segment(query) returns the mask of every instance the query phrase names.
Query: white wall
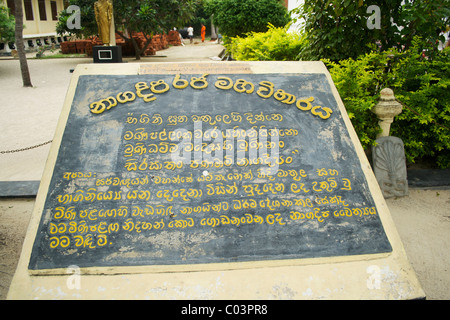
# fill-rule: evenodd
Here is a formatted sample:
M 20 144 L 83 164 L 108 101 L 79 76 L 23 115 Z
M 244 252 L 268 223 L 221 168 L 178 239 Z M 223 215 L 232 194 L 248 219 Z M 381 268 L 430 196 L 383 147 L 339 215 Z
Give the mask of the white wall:
M 298 7 L 304 3 L 304 0 L 289 0 L 288 3 L 288 10 L 290 11 Z M 303 20 L 301 19 L 291 26 L 289 30 L 292 31 L 298 31 L 301 26 L 303 22 Z M 294 17 L 293 15 L 292 17 Z

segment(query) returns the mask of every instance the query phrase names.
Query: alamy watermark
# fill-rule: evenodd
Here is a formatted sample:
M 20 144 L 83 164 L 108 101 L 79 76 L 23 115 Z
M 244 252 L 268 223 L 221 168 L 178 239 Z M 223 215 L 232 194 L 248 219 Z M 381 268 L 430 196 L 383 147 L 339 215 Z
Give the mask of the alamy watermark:
M 78 265 L 70 265 L 70 266 L 66 268 L 66 274 L 69 274 L 69 278 L 68 276 L 66 283 L 68 289 L 73 290 L 80 290 L 81 288 L 81 271 Z
M 287 163 L 289 157 L 280 156 L 280 145 L 283 146 L 283 142 L 279 140 L 280 133 L 280 129 L 249 129 L 245 130 L 240 128 L 221 130 L 216 128 L 203 131 L 202 125 L 202 121 L 194 121 L 194 131 L 190 131 L 182 128 L 176 129 L 172 137 L 172 142 L 179 142 L 171 153 L 171 158 L 174 163 L 190 164 L 195 163 L 200 166 L 204 163 L 214 166 L 229 166 L 233 165 L 242 166 L 257 165 L 261 166 L 261 173 L 272 176 L 278 172 L 279 165 L 283 163 Z
M 75 5 L 71 5 L 66 9 L 67 13 L 71 14 L 68 18 L 66 24 L 68 29 L 73 30 L 73 29 L 77 29 L 77 30 L 81 29 L 81 11 L 79 6 Z
M 366 24 L 368 29 L 372 30 L 375 29 L 381 29 L 381 10 L 379 6 L 375 5 L 371 5 L 367 8 L 366 13 L 371 14 L 372 14 L 367 20 Z
M 371 265 L 367 267 L 366 272 L 371 275 L 367 278 L 366 285 L 369 290 L 373 290 L 377 289 L 377 290 L 381 289 L 381 270 L 379 266 L 375 265 Z

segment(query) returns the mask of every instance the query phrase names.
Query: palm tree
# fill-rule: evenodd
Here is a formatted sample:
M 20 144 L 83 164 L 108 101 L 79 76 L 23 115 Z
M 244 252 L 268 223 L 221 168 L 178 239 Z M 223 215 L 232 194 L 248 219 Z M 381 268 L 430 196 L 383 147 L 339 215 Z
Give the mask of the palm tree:
M 22 77 L 24 87 L 32 87 L 29 70 L 26 57 L 25 50 L 23 42 L 23 17 L 22 0 L 14 0 L 15 6 L 15 41 L 19 58 Z

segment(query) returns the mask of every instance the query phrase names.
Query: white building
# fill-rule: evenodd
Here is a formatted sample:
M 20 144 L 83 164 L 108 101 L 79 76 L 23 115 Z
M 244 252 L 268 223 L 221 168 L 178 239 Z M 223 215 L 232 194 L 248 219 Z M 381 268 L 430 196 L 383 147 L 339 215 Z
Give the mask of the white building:
M 298 7 L 304 3 L 304 0 L 285 0 L 285 4 L 287 1 L 287 5 L 288 11 L 290 11 Z M 291 15 L 292 18 L 297 18 L 297 22 L 291 25 L 290 30 L 297 31 L 300 29 L 304 21 L 300 18 L 297 16 Z
M 64 40 L 56 34 L 56 25 L 58 21 L 58 13 L 64 9 L 67 4 L 65 0 L 22 0 L 23 4 L 23 20 L 25 27 L 23 30 L 24 43 L 26 51 L 32 51 L 37 50 L 38 47 L 44 45 L 58 44 Z M 15 50 L 15 45 L 10 43 L 0 43 L 0 54 L 9 54 L 13 48 Z M 0 5 L 10 8 L 10 14 L 14 15 L 15 9 L 14 0 L 0 0 Z

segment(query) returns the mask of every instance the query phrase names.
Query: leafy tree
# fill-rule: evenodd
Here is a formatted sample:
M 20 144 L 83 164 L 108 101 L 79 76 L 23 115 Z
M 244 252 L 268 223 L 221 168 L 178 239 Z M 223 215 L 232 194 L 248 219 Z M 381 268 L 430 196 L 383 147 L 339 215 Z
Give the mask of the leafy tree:
M 244 36 L 247 32 L 267 32 L 269 23 L 276 27 L 282 27 L 289 23 L 290 19 L 288 12 L 280 0 L 210 0 L 206 2 L 207 11 L 211 14 L 214 14 L 213 23 L 219 27 L 220 33 L 228 37 Z
M 1 6 L 0 7 L 0 41 L 5 43 L 12 42 L 14 41 L 15 35 L 15 21 L 14 16 L 9 14 L 9 9 L 5 7 Z
M 68 21 L 74 12 L 68 12 L 66 8 L 58 14 L 58 22 L 56 28 L 56 32 L 61 35 L 67 33 L 74 35 L 88 37 L 94 35 L 98 33 L 95 16 L 94 7 L 94 1 L 90 0 L 69 0 L 69 6 L 75 5 L 80 8 L 79 16 L 80 14 L 80 29 L 76 28 L 69 28 Z
M 415 36 L 419 36 L 424 40 L 428 41 L 436 45 L 438 41 L 443 41 L 445 40 L 442 33 L 450 23 L 450 4 L 449 0 L 408 0 L 402 8 L 402 15 L 404 28 L 400 31 L 404 39 L 402 42 L 408 49 L 412 44 Z
M 349 58 L 355 59 L 358 55 L 366 53 L 370 51 L 367 45 L 382 39 L 381 45 L 383 49 L 391 47 L 397 43 L 399 37 L 398 28 L 392 25 L 391 20 L 398 23 L 399 15 L 398 8 L 400 7 L 402 0 L 376 0 L 370 1 L 370 5 L 376 5 L 381 9 L 380 20 L 381 29 L 371 29 L 367 26 L 367 22 L 372 13 L 367 13 L 368 4 L 363 4 L 368 1 L 332 0 L 305 0 L 304 5 L 295 10 L 305 19 L 305 30 L 310 46 L 300 53 L 300 57 L 305 60 L 318 60 L 322 58 L 327 58 L 333 60 L 339 60 Z
M 117 33 L 124 39 L 132 42 L 136 53 L 136 59 L 139 60 L 141 55 L 147 48 L 151 41 L 154 34 L 165 32 L 188 21 L 192 18 L 199 0 L 113 0 L 115 28 Z M 67 24 L 67 20 L 70 15 L 67 11 L 62 11 L 57 27 L 58 33 L 67 32 L 88 36 L 97 34 L 97 27 L 95 17 L 93 1 L 85 0 L 69 0 L 70 5 L 76 5 L 80 7 L 81 11 L 81 29 L 68 29 Z M 141 31 L 145 38 L 145 43 L 142 49 L 139 46 L 135 35 Z
M 370 52 L 374 45 L 379 46 L 381 51 L 396 47 L 400 50 L 409 48 L 415 35 L 419 35 L 425 40 L 436 42 L 440 36 L 440 32 L 444 30 L 449 23 L 450 9 L 448 0 L 372 0 L 368 1 L 360 0 L 356 1 L 344 0 L 305 0 L 304 4 L 294 11 L 305 19 L 305 30 L 310 46 L 300 53 L 299 57 L 303 60 L 315 60 L 326 58 L 335 61 L 350 58 L 356 59 L 360 55 Z M 367 20 L 371 21 L 372 10 L 368 10 L 370 5 L 376 5 L 380 11 L 378 17 L 380 24 L 379 28 L 370 28 Z
M 198 6 L 193 19 L 189 21 L 186 25 L 190 25 L 193 27 L 194 31 L 194 36 L 200 36 L 201 34 L 201 26 L 202 24 L 206 26 L 206 36 L 210 35 L 211 34 L 211 30 L 209 26 L 211 25 L 211 18 L 210 14 L 206 11 L 206 7 L 204 4 L 205 0 L 201 0 L 201 1 Z

